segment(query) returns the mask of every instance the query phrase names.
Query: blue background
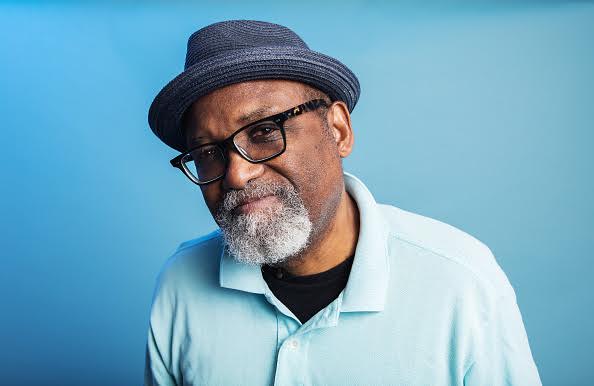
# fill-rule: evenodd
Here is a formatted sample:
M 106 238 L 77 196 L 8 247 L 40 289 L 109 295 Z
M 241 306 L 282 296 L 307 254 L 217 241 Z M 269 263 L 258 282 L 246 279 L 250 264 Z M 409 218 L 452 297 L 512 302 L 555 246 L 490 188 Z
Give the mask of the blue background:
M 593 385 L 593 313 L 594 183 L 594 4 L 590 2 L 422 2 L 325 2 L 300 1 L 288 3 L 143 3 L 4 3 L 0 5 L 0 164 L 1 170 L 0 383 L 4 385 L 126 385 L 142 383 L 146 329 L 154 280 L 164 261 L 179 243 L 216 228 L 198 190 L 167 162 L 177 153 L 160 143 L 149 130 L 146 118 L 148 106 L 161 87 L 182 69 L 187 36 L 198 28 L 224 18 L 250 18 L 277 22 L 295 29 L 313 49 L 338 57 L 357 74 L 363 87 L 353 118 L 357 146 L 344 167 L 366 182 L 378 200 L 448 222 L 474 235 L 490 246 L 515 288 L 536 363 L 545 385 Z

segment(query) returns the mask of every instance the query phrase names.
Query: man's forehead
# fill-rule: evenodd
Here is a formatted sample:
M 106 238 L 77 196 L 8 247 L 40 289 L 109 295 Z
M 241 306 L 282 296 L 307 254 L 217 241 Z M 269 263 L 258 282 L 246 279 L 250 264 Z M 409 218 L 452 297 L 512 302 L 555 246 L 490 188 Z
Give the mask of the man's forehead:
M 196 100 L 192 106 L 200 112 L 210 112 L 210 110 L 217 110 L 224 109 L 230 112 L 238 111 L 238 118 L 259 108 L 267 105 L 271 107 L 278 101 L 282 101 L 286 99 L 293 99 L 304 94 L 306 87 L 304 84 L 298 82 L 282 80 L 258 80 L 237 83 L 223 87 L 203 96 Z
M 290 81 L 269 80 L 265 81 L 254 81 L 240 83 L 224 87 L 198 99 L 188 108 L 184 125 L 188 138 L 214 134 L 222 129 L 226 131 L 236 129 L 249 123 L 292 107 L 296 103 L 301 103 L 302 96 L 305 88 L 302 84 Z

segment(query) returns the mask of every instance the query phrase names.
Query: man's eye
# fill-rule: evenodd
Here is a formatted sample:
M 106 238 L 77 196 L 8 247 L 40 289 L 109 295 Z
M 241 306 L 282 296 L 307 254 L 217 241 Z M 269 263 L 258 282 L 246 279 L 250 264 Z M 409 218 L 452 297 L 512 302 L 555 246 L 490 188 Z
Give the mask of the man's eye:
M 263 135 L 268 134 L 274 130 L 273 128 L 269 127 L 264 127 L 259 130 L 259 134 Z
M 191 153 L 194 160 L 200 160 L 209 159 L 213 158 L 217 156 L 217 152 L 216 148 L 212 147 L 208 147 L 208 148 L 199 149 Z
M 277 130 L 278 129 L 274 126 L 270 125 L 259 125 L 250 130 L 250 134 L 252 137 L 256 136 L 267 135 Z
M 281 137 L 279 128 L 273 124 L 262 124 L 264 125 L 259 125 L 249 130 L 249 136 L 252 141 L 266 141 L 275 140 Z

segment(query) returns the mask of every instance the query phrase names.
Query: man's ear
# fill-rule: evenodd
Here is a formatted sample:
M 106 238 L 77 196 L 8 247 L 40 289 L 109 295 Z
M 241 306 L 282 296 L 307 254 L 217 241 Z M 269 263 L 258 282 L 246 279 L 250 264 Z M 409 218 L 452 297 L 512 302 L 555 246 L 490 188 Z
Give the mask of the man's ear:
M 341 158 L 346 158 L 352 151 L 354 140 L 353 130 L 352 129 L 350 115 L 347 105 L 341 101 L 335 101 L 328 107 L 327 120 L 328 126 L 332 134 L 337 147 L 338 153 Z

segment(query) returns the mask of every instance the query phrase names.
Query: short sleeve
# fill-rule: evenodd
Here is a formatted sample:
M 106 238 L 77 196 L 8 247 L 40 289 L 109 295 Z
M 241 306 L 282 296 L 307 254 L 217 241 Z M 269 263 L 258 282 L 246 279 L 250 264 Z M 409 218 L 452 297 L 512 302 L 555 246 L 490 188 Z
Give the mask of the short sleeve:
M 171 334 L 172 302 L 172 295 L 166 283 L 167 270 L 163 270 L 158 277 L 151 307 L 149 326 L 148 330 L 146 348 L 145 367 L 144 382 L 145 386 L 174 386 L 178 384 L 175 375 L 172 371 L 172 366 L 174 366 L 174 359 L 171 354 L 171 342 L 172 338 Z
M 491 318 L 485 325 L 477 341 L 476 358 L 466 373 L 464 379 L 464 385 L 471 386 L 483 386 L 487 385 L 498 386 L 508 385 L 521 386 L 531 386 L 542 385 L 537 369 L 532 356 L 522 318 L 514 295 L 513 293 L 499 299 L 496 303 Z
M 174 378 L 168 371 L 155 339 L 152 327 L 149 327 L 148 339 L 146 347 L 146 356 L 145 363 L 144 384 L 146 386 L 173 386 L 177 385 Z

